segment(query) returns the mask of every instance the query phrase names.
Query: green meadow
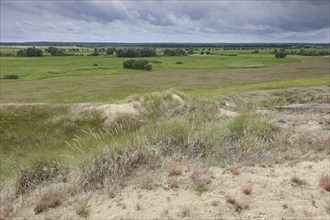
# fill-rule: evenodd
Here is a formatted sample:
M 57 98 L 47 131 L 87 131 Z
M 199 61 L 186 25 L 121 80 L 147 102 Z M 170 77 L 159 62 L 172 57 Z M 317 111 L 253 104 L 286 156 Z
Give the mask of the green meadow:
M 1 66 L 0 72 L 1 84 L 1 103 L 16 102 L 34 102 L 57 103 L 92 102 L 114 101 L 122 99 L 131 94 L 139 94 L 165 90 L 172 88 L 183 91 L 195 96 L 209 96 L 223 94 L 227 92 L 264 88 L 268 89 L 285 87 L 289 85 L 304 86 L 328 85 L 328 57 L 306 57 L 295 55 L 290 55 L 283 59 L 275 59 L 271 49 L 260 50 L 259 54 L 252 54 L 253 50 L 232 50 L 214 49 L 210 50 L 211 55 L 200 55 L 201 49 L 197 49 L 195 54 L 191 56 L 161 56 L 146 58 L 152 66 L 152 71 L 124 69 L 121 63 L 130 58 L 118 58 L 114 56 L 71 56 L 55 57 L 49 56 L 37 57 L 0 56 Z M 20 48 L 1 47 L 2 53 L 10 51 L 14 52 Z M 4 75 L 12 75 L 20 77 L 17 79 L 4 79 Z M 229 56 L 225 54 L 235 54 L 238 56 Z M 161 49 L 157 49 L 157 53 L 161 54 Z M 179 60 L 183 64 L 176 64 Z

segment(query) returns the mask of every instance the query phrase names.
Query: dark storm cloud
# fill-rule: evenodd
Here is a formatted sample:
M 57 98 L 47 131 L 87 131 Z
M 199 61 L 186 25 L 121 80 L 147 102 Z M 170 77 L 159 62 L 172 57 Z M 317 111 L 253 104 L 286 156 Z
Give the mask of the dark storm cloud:
M 99 1 L 95 0 L 83 1 L 43 1 L 39 0 L 31 1 L 17 1 L 1 0 L 1 41 L 32 41 L 36 40 L 61 41 L 117 41 L 140 42 L 146 41 L 211 42 L 279 42 L 288 41 L 329 42 L 329 11 L 330 6 L 328 0 L 322 1 L 315 0 L 307 1 L 217 1 L 114 1 Z

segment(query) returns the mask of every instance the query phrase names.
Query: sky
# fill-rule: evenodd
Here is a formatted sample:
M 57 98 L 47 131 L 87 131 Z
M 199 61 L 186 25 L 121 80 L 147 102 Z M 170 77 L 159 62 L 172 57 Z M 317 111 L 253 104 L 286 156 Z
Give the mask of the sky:
M 134 42 L 138 43 L 149 42 L 235 43 L 330 43 L 330 0 L 260 0 L 256 1 L 244 0 L 192 0 L 188 1 L 182 0 L 154 0 L 144 1 L 136 0 L 132 1 L 113 0 L 1 0 L 1 42 L 21 42 L 44 41 L 69 42 Z

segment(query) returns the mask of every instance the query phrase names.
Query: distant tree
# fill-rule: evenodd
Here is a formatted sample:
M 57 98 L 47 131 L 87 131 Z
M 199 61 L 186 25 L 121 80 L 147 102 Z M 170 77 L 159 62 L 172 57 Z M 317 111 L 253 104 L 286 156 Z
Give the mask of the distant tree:
M 180 48 L 176 48 L 178 49 L 165 49 L 163 52 L 164 56 L 183 56 L 187 55 L 185 50 Z
M 108 55 L 113 55 L 116 49 L 114 48 L 107 48 L 106 53 Z
M 201 51 L 200 54 L 203 55 L 204 55 L 204 51 Z
M 43 53 L 41 49 L 34 48 L 36 47 L 32 47 L 30 48 L 18 50 L 16 55 L 22 57 L 40 57 L 44 54 Z
M 94 48 L 93 53 L 90 54 L 90 56 L 99 56 L 100 54 L 98 49 L 96 48 Z
M 256 54 L 260 53 L 259 52 L 258 50 L 255 50 L 251 53 Z
M 46 50 L 47 52 L 51 54 L 51 56 L 65 56 L 65 52 L 64 49 L 59 49 L 55 47 L 48 47 Z
M 206 51 L 205 55 L 206 53 L 206 55 L 210 55 L 210 51 Z
M 275 58 L 284 58 L 288 55 L 287 54 L 284 49 L 280 49 L 280 51 L 275 54 Z

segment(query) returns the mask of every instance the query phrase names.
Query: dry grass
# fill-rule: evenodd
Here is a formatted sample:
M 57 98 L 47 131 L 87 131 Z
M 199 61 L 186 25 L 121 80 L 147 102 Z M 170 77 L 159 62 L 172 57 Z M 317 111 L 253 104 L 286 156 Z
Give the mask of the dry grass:
M 174 188 L 179 188 L 178 181 L 176 180 L 170 180 L 168 184 L 169 184 L 169 188 L 173 189 Z
M 242 187 L 242 192 L 247 195 L 250 195 L 252 191 L 252 184 L 250 183 L 248 183 Z
M 307 185 L 307 182 L 304 180 L 303 180 L 300 178 L 296 176 L 293 176 L 290 181 L 291 181 L 291 183 L 297 186 L 300 186 Z
M 321 188 L 322 187 L 325 190 L 329 192 L 330 192 L 330 176 L 327 174 L 322 174 L 320 178 L 319 184 Z
M 62 193 L 58 190 L 51 189 L 41 195 L 38 199 L 35 206 L 34 210 L 35 214 L 39 214 L 40 213 L 48 210 L 51 208 L 55 208 L 61 205 L 64 200 L 64 197 Z
M 229 168 L 229 170 L 232 174 L 237 175 L 241 174 L 240 173 L 240 168 L 237 166 L 233 166 Z
M 9 202 L 7 203 L 6 203 L 2 205 L 1 205 L 0 209 L 1 207 L 0 212 L 0 220 L 1 218 L 5 219 L 7 216 L 8 218 L 10 214 L 14 211 L 14 207 L 13 203 Z
M 184 206 L 181 208 L 180 215 L 178 215 L 182 218 L 187 217 L 185 216 L 189 217 L 190 215 L 190 210 L 189 206 Z
M 81 217 L 87 218 L 89 215 L 89 206 L 88 201 L 84 199 L 84 200 L 79 201 L 76 207 L 76 214 Z
M 183 170 L 182 166 L 179 165 L 174 163 L 172 163 L 167 167 L 167 171 L 170 177 L 171 176 L 178 176 L 182 174 Z
M 249 206 L 248 205 L 244 205 L 238 202 L 233 196 L 229 195 L 227 195 L 226 198 L 226 202 L 233 205 L 235 207 L 235 211 L 237 212 L 241 212 L 241 211 L 249 208 Z
M 207 185 L 211 183 L 212 182 L 211 177 L 207 172 L 207 170 L 203 170 L 195 169 L 191 175 L 191 178 L 195 187 L 194 187 L 197 192 L 201 194 L 202 193 L 207 191 Z
M 140 211 L 142 208 L 140 204 L 141 203 L 137 203 L 135 208 L 136 208 L 137 211 Z

